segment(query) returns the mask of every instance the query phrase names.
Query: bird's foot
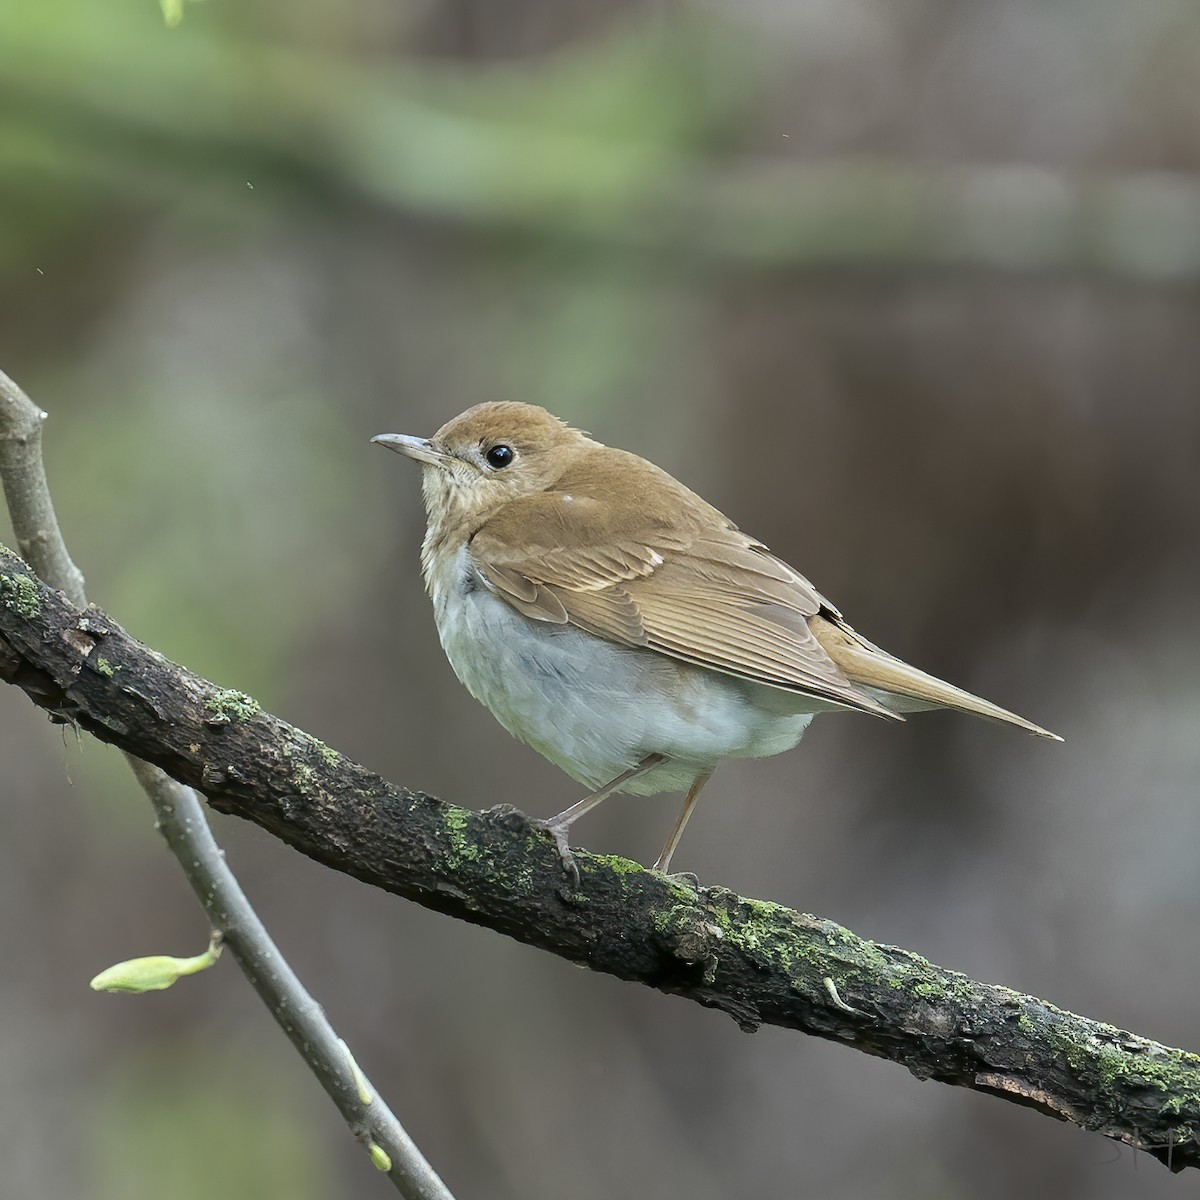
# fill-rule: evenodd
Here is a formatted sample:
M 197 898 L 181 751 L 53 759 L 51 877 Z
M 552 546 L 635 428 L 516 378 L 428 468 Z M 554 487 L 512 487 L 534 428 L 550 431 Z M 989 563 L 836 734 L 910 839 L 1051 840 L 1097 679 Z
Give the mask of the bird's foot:
M 680 871 L 682 872 L 663 871 L 656 865 L 651 870 L 662 873 L 669 879 L 682 885 L 695 892 L 699 892 L 701 885 L 698 876 L 692 872 Z
M 578 887 L 580 883 L 580 875 L 574 855 L 569 845 L 569 824 L 557 822 L 555 818 L 534 820 L 533 824 L 548 833 L 553 840 L 557 849 L 565 871 L 571 876 L 574 886 Z

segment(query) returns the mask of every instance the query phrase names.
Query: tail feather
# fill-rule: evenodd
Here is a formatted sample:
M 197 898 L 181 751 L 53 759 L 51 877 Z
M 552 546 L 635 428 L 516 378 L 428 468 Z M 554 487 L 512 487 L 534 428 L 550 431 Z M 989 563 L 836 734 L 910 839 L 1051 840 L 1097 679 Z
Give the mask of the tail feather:
M 832 660 L 851 682 L 884 694 L 881 698 L 897 712 L 912 711 L 924 708 L 947 708 L 1016 726 L 1036 735 L 1061 742 L 1061 737 L 1022 717 L 906 664 L 874 646 L 848 627 L 817 615 L 809 621 L 812 632 Z

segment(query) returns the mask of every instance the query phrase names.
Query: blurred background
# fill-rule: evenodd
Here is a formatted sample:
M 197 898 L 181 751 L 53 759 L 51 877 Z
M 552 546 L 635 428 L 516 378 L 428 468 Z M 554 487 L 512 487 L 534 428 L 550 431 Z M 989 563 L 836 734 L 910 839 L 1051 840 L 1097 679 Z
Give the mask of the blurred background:
M 440 652 L 417 564 L 423 523 L 416 470 L 367 443 L 379 431 L 427 434 L 472 402 L 524 398 L 667 467 L 805 572 L 873 641 L 1064 734 L 1062 747 L 950 714 L 895 727 L 852 715 L 819 718 L 796 753 L 719 770 L 675 859 L 706 881 L 831 917 L 861 933 L 1171 1044 L 1199 1050 L 1200 776 L 1200 8 L 1180 0 L 789 0 L 511 0 L 308 0 L 189 3 L 173 28 L 153 1 L 7 0 L 0 21 L 0 363 L 50 415 L 44 449 L 61 520 L 94 599 L 149 645 L 310 731 L 391 779 L 477 808 L 504 802 L 546 816 L 579 796 L 576 785 L 508 736 L 457 684 Z M 1184 1186 L 1151 1160 L 1009 1104 L 914 1079 L 899 1067 L 779 1029 L 745 1036 L 727 1017 L 598 975 L 338 877 L 235 819 L 217 820 L 218 838 L 284 950 L 459 1200 L 644 1195 L 667 1198 L 1168 1197 Z M 50 725 L 19 693 L 0 691 L 0 1189 L 9 1197 L 358 1198 L 390 1193 L 230 963 L 157 996 L 95 996 L 86 981 L 118 958 L 202 950 L 206 926 L 116 753 Z M 677 810 L 674 796 L 610 801 L 577 828 L 581 844 L 651 862 Z

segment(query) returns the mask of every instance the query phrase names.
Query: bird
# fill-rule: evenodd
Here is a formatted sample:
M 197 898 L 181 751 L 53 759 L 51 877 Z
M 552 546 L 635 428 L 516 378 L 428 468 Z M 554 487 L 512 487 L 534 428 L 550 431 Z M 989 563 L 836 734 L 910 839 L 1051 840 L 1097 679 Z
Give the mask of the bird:
M 701 790 L 722 760 L 772 756 L 794 747 L 818 712 L 851 710 L 894 722 L 919 709 L 950 709 L 1001 722 L 1058 742 L 1058 734 L 911 666 L 865 639 L 805 577 L 662 468 L 636 454 L 604 445 L 541 407 L 516 401 L 490 401 L 470 407 L 429 437 L 382 433 L 371 440 L 420 464 L 427 522 L 420 562 L 442 647 L 457 678 L 510 732 L 591 791 L 540 825 L 552 837 L 565 867 L 579 879 L 569 837 L 573 823 L 613 793 L 685 792 L 682 808 L 652 869 L 666 873 Z

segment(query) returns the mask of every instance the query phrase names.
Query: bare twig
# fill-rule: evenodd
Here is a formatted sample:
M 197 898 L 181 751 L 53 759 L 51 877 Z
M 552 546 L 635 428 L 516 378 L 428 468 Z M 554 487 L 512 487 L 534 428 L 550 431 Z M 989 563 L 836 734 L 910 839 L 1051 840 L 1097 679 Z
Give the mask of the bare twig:
M 476 813 L 391 784 L 262 709 L 248 697 L 203 680 L 143 646 L 95 607 L 82 613 L 29 575 L 18 558 L 0 549 L 0 647 L 7 643 L 19 665 L 0 677 L 16 683 L 38 704 L 204 790 L 210 806 L 248 819 L 320 862 L 443 912 L 480 924 L 585 965 L 726 1011 L 746 1030 L 768 1022 L 836 1040 L 904 1065 L 917 1076 L 987 1092 L 1145 1150 L 1177 1170 L 1200 1165 L 1200 1057 L 1056 1008 L 1045 1001 L 940 968 L 911 952 L 865 940 L 834 922 L 646 870 L 627 860 L 575 852 L 581 882 L 570 886 L 553 843 L 514 809 Z
M 79 608 L 87 605 L 83 574 L 71 559 L 61 535 L 48 486 L 41 451 L 41 426 L 47 417 L 6 374 L 0 371 L 0 478 L 19 552 L 30 563 L 41 578 L 63 592 Z
M 408 1200 L 454 1200 L 390 1109 L 370 1087 L 318 1005 L 283 958 L 223 858 L 196 793 L 146 761 L 127 753 L 127 761 L 154 807 L 158 827 L 205 910 L 213 929 L 220 933 L 238 965 L 371 1156 Z M 78 609 L 86 606 L 83 575 L 70 558 L 60 533 L 47 484 L 41 452 L 41 426 L 46 417 L 8 376 L 0 371 L 0 477 L 20 550 L 41 579 L 63 592 Z M 0 668 L 13 665 L 9 647 L 2 648 Z

